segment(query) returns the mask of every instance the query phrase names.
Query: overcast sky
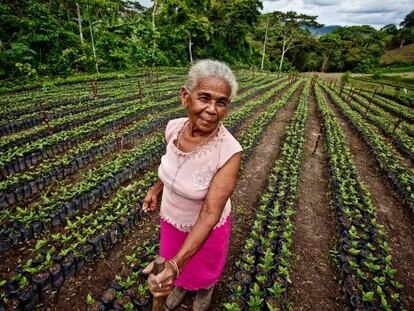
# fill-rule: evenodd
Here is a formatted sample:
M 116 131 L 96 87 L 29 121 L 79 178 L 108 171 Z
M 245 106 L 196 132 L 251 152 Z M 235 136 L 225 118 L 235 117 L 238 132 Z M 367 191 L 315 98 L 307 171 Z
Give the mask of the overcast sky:
M 266 0 L 263 2 L 264 12 L 279 11 L 287 12 L 288 11 L 295 11 L 299 13 L 318 16 L 317 22 L 327 25 L 357 25 L 368 24 L 378 29 L 388 24 L 392 23 L 399 24 L 410 11 L 414 9 L 414 2 L 411 0 L 362 0 L 360 1 L 354 0 Z M 147 7 L 152 6 L 152 0 L 139 0 L 140 3 Z

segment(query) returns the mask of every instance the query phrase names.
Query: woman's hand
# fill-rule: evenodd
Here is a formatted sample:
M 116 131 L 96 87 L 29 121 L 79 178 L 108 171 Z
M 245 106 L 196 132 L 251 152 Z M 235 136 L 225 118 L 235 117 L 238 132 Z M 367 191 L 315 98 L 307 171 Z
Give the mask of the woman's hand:
M 161 193 L 163 189 L 163 184 L 162 182 L 159 178 L 156 183 L 152 186 L 145 196 L 144 201 L 142 207 L 143 211 L 147 213 L 147 212 L 151 212 L 156 210 L 158 205 L 158 197 L 160 193 Z
M 165 261 L 165 267 L 163 271 L 157 275 L 152 274 L 154 266 L 154 262 L 151 262 L 143 271 L 144 274 L 149 274 L 148 278 L 148 282 L 149 288 L 151 292 L 154 297 L 161 297 L 166 296 L 172 291 L 173 287 L 173 282 L 176 277 L 176 273 L 174 267 L 169 261 Z
M 151 188 L 147 193 L 144 199 L 144 201 L 142 207 L 144 212 L 151 212 L 156 210 L 158 205 L 158 193 Z

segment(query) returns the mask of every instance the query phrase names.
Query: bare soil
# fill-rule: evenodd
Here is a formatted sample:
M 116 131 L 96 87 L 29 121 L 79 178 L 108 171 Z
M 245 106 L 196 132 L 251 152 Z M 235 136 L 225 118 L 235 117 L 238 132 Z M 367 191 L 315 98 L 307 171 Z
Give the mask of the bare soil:
M 405 307 L 409 310 L 414 310 L 414 218 L 412 214 L 393 190 L 392 186 L 380 170 L 371 152 L 351 126 L 341 114 L 338 108 L 332 102 L 328 96 L 326 96 L 330 105 L 336 116 L 345 134 L 345 138 L 353 156 L 354 163 L 358 171 L 359 177 L 367 186 L 373 202 L 377 209 L 377 215 L 379 223 L 385 226 L 385 238 L 391 248 L 391 252 L 393 259 L 393 267 L 397 269 L 396 280 L 404 286 L 402 298 Z
M 296 208 L 296 214 L 294 222 L 295 230 L 293 238 L 292 251 L 293 256 L 290 276 L 292 283 L 289 287 L 288 292 L 289 302 L 293 303 L 295 310 L 347 310 L 342 290 L 339 284 L 339 272 L 330 256 L 329 250 L 335 249 L 336 236 L 335 215 L 327 199 L 328 187 L 326 163 L 323 134 L 314 155 L 313 152 L 320 128 L 320 119 L 317 112 L 314 96 L 310 96 L 308 122 L 299 189 L 299 201 Z

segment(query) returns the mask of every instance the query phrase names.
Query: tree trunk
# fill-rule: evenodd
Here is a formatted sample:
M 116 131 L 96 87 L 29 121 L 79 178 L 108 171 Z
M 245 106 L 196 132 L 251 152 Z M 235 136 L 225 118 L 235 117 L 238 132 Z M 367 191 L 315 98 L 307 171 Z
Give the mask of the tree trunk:
M 329 59 L 329 55 L 325 54 L 324 54 L 323 58 L 323 62 L 321 68 L 320 72 L 321 70 L 321 72 L 325 72 L 325 68 L 327 64 Z
M 284 56 L 286 51 L 283 49 L 282 52 L 280 63 L 279 67 L 279 71 L 281 71 L 283 64 Z
M 80 12 L 79 4 L 77 3 L 76 3 L 78 19 L 77 19 L 78 21 L 79 31 L 80 37 L 81 47 L 83 50 L 84 44 L 84 42 L 82 28 L 82 22 Z
M 192 45 L 191 34 L 189 37 L 189 51 L 190 61 L 191 65 L 193 63 L 192 50 Z
M 265 37 L 264 41 L 262 57 L 261 66 L 261 71 L 262 71 L 264 66 L 264 62 L 266 47 L 268 31 L 269 23 L 269 17 L 268 17 L 266 25 Z
M 92 28 L 92 23 L 93 22 L 89 21 L 89 25 L 90 31 L 91 40 L 93 52 L 95 63 L 95 68 L 97 73 L 99 74 L 99 69 L 97 61 L 96 51 L 95 49 L 94 38 Z
M 405 42 L 405 38 L 403 39 L 402 40 L 400 44 L 400 48 L 402 48 Z
M 157 0 L 154 0 L 153 10 L 152 15 L 152 23 L 153 37 L 154 35 L 153 42 L 153 46 L 152 55 L 153 65 L 154 67 L 155 59 L 155 51 L 156 47 L 155 34 L 156 30 L 155 17 L 156 8 L 157 4 Z

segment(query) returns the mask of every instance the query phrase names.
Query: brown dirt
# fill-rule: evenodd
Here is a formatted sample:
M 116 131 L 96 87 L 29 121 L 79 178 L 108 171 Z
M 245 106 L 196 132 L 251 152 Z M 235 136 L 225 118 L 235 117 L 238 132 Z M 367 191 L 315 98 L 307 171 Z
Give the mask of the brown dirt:
M 248 235 L 255 216 L 255 211 L 256 203 L 266 184 L 267 180 L 267 175 L 271 168 L 275 159 L 278 157 L 281 145 L 283 141 L 286 127 L 292 119 L 295 110 L 302 90 L 301 86 L 291 97 L 285 107 L 278 112 L 261 139 L 246 166 L 245 172 L 239 179 L 235 190 L 232 196 L 232 218 L 233 224 L 232 233 L 227 262 L 222 276 L 217 285 L 213 299 L 211 310 L 217 310 L 219 306 L 228 296 L 226 285 L 235 275 L 235 268 L 234 263 L 240 255 L 240 249 Z
M 289 302 L 293 303 L 295 309 L 304 310 L 347 310 L 342 290 L 339 284 L 339 273 L 329 255 L 330 249 L 335 249 L 336 233 L 335 225 L 336 221 L 334 212 L 330 206 L 327 196 L 328 186 L 323 135 L 315 154 L 312 155 L 320 128 L 320 119 L 317 113 L 315 98 L 311 96 L 309 102 L 309 113 L 301 175 L 299 186 L 299 201 L 296 208 L 296 214 L 294 222 L 295 230 L 293 238 L 291 276 L 292 284 L 288 287 Z
M 367 186 L 373 202 L 377 209 L 377 213 L 379 223 L 385 226 L 385 238 L 391 248 L 391 252 L 393 259 L 393 267 L 397 269 L 396 280 L 404 286 L 402 299 L 406 308 L 410 310 L 414 310 L 414 284 L 412 280 L 414 279 L 414 221 L 412 213 L 405 207 L 402 201 L 394 191 L 386 178 L 381 172 L 376 162 L 368 148 L 353 130 L 350 125 L 342 115 L 336 105 L 331 102 L 328 95 L 326 97 L 330 105 L 336 116 L 345 134 L 345 138 L 353 156 L 354 163 L 358 171 L 359 177 Z
M 153 233 L 153 229 L 159 222 L 159 217 L 157 213 L 153 213 L 145 216 L 144 220 L 140 221 L 133 230 L 133 232 L 116 245 L 101 258 L 90 264 L 84 266 L 79 274 L 65 282 L 64 285 L 56 295 L 39 306 L 37 310 L 42 310 L 53 311 L 57 310 L 68 311 L 82 311 L 86 310 L 86 298 L 89 292 L 95 299 L 99 300 L 106 289 L 111 288 L 111 283 L 115 276 L 127 270 L 127 263 L 126 256 L 132 253 L 133 249 L 139 242 L 151 237 Z
M 287 84 L 284 88 L 272 96 L 272 99 L 268 101 L 269 102 L 264 104 L 254 111 L 252 115 L 248 119 L 241 124 L 238 130 L 238 133 L 241 133 L 242 131 L 250 126 L 256 121 L 260 114 L 268 108 L 268 106 L 280 98 L 291 86 L 290 84 Z M 281 81 L 281 83 L 285 82 L 286 81 Z M 258 97 L 254 98 L 257 99 Z

